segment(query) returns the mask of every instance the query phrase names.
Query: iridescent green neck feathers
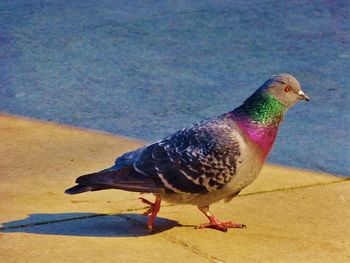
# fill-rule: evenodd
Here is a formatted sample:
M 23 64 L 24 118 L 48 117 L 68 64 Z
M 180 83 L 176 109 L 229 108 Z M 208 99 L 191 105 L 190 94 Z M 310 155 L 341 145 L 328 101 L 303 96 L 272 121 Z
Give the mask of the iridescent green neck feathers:
M 287 111 L 287 107 L 272 95 L 265 91 L 259 90 L 246 100 L 241 106 L 234 110 L 235 116 L 243 118 L 248 118 L 253 122 L 260 125 L 265 126 L 271 126 L 277 125 L 282 121 L 284 113 Z
M 278 100 L 274 96 L 263 90 L 259 90 L 250 97 L 239 107 L 232 112 L 233 118 L 239 127 L 246 135 L 252 143 L 256 145 L 263 151 L 261 156 L 263 161 L 267 158 L 268 154 L 272 147 L 276 137 L 279 125 L 283 118 L 284 114 L 288 108 Z

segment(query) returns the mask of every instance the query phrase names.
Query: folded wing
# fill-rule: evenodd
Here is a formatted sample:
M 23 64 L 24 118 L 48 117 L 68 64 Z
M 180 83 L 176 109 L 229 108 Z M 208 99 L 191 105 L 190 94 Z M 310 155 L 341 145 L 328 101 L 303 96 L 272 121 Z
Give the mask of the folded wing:
M 66 190 L 66 193 L 72 194 L 79 193 L 86 191 L 93 191 L 112 188 L 138 192 L 143 192 L 160 193 L 164 192 L 173 193 L 184 193 L 199 194 L 218 190 L 228 183 L 235 174 L 237 169 L 237 160 L 240 155 L 239 144 L 234 131 L 230 126 L 226 125 L 222 119 L 215 119 L 214 121 L 198 124 L 190 128 L 181 130 L 159 141 L 131 152 L 126 153 L 117 159 L 115 165 L 110 168 L 97 173 L 90 174 L 79 177 L 76 181 L 78 185 Z

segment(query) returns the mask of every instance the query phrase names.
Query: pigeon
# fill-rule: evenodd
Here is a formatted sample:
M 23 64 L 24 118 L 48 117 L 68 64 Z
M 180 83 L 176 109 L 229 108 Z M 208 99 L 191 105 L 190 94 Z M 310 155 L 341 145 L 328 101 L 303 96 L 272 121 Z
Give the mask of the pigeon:
M 154 221 L 160 209 L 161 200 L 176 204 L 188 204 L 195 205 L 208 218 L 209 222 L 199 225 L 198 228 L 210 228 L 226 232 L 228 228 L 245 228 L 245 224 L 238 224 L 231 221 L 221 222 L 209 211 L 209 205 L 221 200 L 230 201 L 243 189 L 253 182 L 260 172 L 274 143 L 280 125 L 287 110 L 301 100 L 310 101 L 309 97 L 303 92 L 297 79 L 289 74 L 278 74 L 271 77 L 254 92 L 243 104 L 231 111 L 210 119 L 194 124 L 190 127 L 182 129 L 156 142 L 124 154 L 116 159 L 115 164 L 111 167 L 102 171 L 81 176 L 76 179 L 76 185 L 66 190 L 66 194 L 77 194 L 89 191 L 95 191 L 107 189 L 118 189 L 135 192 L 146 193 L 151 193 L 155 195 L 155 202 L 140 198 L 149 208 L 143 215 L 149 215 L 147 226 L 152 231 Z

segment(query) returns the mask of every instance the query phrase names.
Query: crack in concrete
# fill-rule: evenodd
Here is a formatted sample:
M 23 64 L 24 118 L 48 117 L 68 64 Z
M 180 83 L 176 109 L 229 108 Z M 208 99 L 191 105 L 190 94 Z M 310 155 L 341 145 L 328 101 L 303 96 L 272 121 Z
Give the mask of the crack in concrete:
M 224 261 L 216 257 L 209 254 L 195 246 L 192 246 L 183 241 L 176 238 L 170 235 L 164 234 L 160 236 L 168 241 L 185 249 L 190 251 L 195 254 L 205 258 L 209 260 L 210 262 L 219 263 L 224 263 Z
M 92 215 L 87 216 L 83 216 L 53 220 L 40 222 L 35 222 L 26 224 L 16 225 L 17 226 L 1 227 L 0 225 L 0 231 L 5 231 L 3 230 L 22 228 L 35 226 L 49 224 L 69 221 L 85 219 L 97 217 L 109 216 L 113 215 L 125 219 L 132 220 L 124 215 L 120 215 L 119 213 L 138 211 L 147 209 L 147 206 L 140 208 L 128 209 L 120 211 L 117 211 L 109 213 Z M 334 184 L 339 183 L 343 183 L 350 182 L 350 178 L 346 178 L 344 179 L 328 182 L 305 185 L 298 186 L 286 188 L 276 188 L 278 189 L 260 191 L 249 193 L 244 193 L 237 196 L 238 198 L 248 196 L 259 194 L 287 191 L 307 188 L 312 187 L 322 186 Z M 168 204 L 161 207 L 166 207 L 175 206 L 179 204 Z M 141 222 L 136 220 L 139 224 Z
M 296 186 L 292 187 L 284 188 L 278 188 L 271 190 L 266 190 L 249 193 L 246 193 L 240 194 L 236 197 L 241 197 L 259 194 L 271 193 L 276 192 L 280 192 L 294 190 L 307 188 L 312 187 L 322 186 L 334 184 L 338 183 L 342 183 L 350 181 L 350 177 L 348 178 L 342 179 L 334 181 L 328 182 L 317 183 L 313 184 Z
M 123 210 L 121 211 L 117 211 L 109 213 L 91 215 L 85 216 L 81 216 L 70 218 L 66 218 L 54 220 L 44 221 L 40 222 L 36 222 L 25 224 L 17 225 L 13 226 L 5 227 L 0 226 L 0 231 L 5 231 L 3 230 L 22 228 L 48 224 L 64 222 L 76 220 L 86 219 L 98 217 L 111 216 L 117 216 L 123 219 L 127 219 L 125 218 L 127 217 L 118 213 L 121 213 L 144 210 L 148 208 L 147 205 L 146 207 L 130 209 Z M 171 205 L 164 205 L 163 207 L 169 206 L 173 206 Z
M 110 216 L 110 214 L 95 214 L 97 215 L 82 216 L 78 217 L 68 218 L 53 220 L 48 221 L 36 222 L 25 224 L 18 225 L 6 227 L 0 227 L 0 231 L 11 229 L 23 228 L 35 226 L 50 224 L 55 223 L 71 221 L 75 220 L 86 219 L 90 218 L 106 216 Z

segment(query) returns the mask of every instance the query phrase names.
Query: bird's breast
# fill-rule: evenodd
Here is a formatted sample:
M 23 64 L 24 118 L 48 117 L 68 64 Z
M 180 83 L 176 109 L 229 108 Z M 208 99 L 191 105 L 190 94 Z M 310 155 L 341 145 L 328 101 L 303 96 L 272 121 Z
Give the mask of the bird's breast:
M 243 135 L 238 134 L 236 131 L 233 135 L 237 141 L 239 145 L 240 154 L 236 161 L 236 173 L 232 176 L 230 181 L 224 186 L 218 190 L 200 194 L 189 194 L 185 193 L 181 194 L 164 194 L 163 199 L 172 203 L 191 204 L 199 206 L 206 206 L 224 199 L 227 199 L 231 197 L 235 194 L 239 192 L 255 180 L 259 173 L 262 167 L 263 162 L 259 154 L 259 150 L 256 145 L 246 141 Z
M 248 120 L 240 120 L 237 124 L 243 135 L 247 141 L 247 142 L 251 144 L 253 148 L 257 148 L 258 151 L 260 151 L 259 155 L 264 163 L 275 141 L 277 135 L 278 129 L 278 125 L 272 125 L 268 126 L 260 125 L 256 123 L 253 123 Z

